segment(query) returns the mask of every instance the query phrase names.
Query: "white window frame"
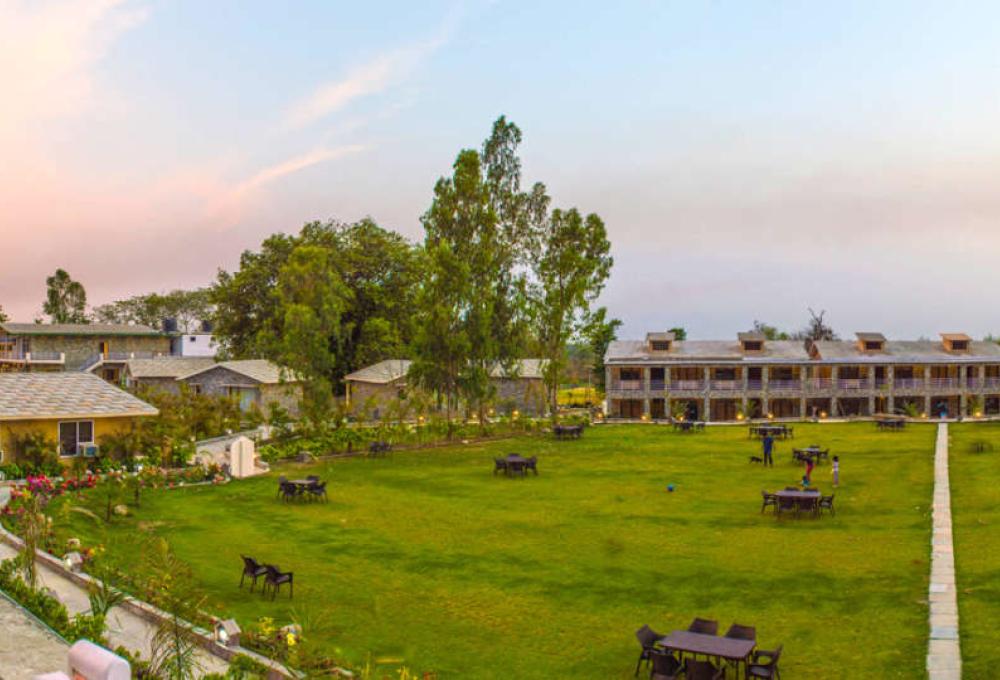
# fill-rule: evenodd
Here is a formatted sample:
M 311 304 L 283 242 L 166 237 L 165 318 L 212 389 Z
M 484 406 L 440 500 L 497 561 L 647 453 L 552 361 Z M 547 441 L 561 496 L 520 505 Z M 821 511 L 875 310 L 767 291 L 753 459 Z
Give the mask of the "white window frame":
M 80 420 L 76 420 L 58 421 L 58 453 L 61 458 L 69 458 L 79 456 L 80 445 L 96 446 L 95 437 L 95 422 L 91 419 L 84 419 Z M 71 424 L 76 426 L 75 448 L 73 454 L 64 454 L 63 449 L 62 428 L 64 424 L 69 425 Z M 80 423 L 89 423 L 91 431 L 91 441 L 80 441 Z

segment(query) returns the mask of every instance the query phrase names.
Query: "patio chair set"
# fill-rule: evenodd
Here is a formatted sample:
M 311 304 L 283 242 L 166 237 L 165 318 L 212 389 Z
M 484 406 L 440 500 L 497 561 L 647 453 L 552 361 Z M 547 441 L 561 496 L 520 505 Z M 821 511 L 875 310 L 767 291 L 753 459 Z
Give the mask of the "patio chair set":
M 883 418 L 876 420 L 876 426 L 878 430 L 899 431 L 904 429 L 906 425 L 906 418 Z
M 768 435 L 768 434 L 777 439 L 790 439 L 794 438 L 794 427 L 783 424 L 750 424 L 748 430 L 748 438 L 762 438 Z
M 674 420 L 671 424 L 674 431 L 678 431 L 687 433 L 694 432 L 704 431 L 706 425 L 704 421 Z
M 744 677 L 771 680 L 781 679 L 778 664 L 783 649 L 780 645 L 774 650 L 761 650 L 756 648 L 756 628 L 733 623 L 723 637 L 718 635 L 718 622 L 714 620 L 695 618 L 686 630 L 663 635 L 645 625 L 635 633 L 641 649 L 634 674 L 637 678 L 644 664 L 649 670 L 651 680 L 675 680 L 683 676 L 688 680 L 723 680 L 731 667 L 735 677 L 740 677 L 741 665 Z
M 829 449 L 822 449 L 816 444 L 800 449 L 792 448 L 792 461 L 804 463 L 811 461 L 817 465 L 824 461 L 829 459 Z
M 287 584 L 289 591 L 289 598 L 293 598 L 293 586 L 294 576 L 293 572 L 283 572 L 275 565 L 260 563 L 252 557 L 241 555 L 244 564 L 239 586 L 241 589 L 246 580 L 250 579 L 250 592 L 253 592 L 259 578 L 263 578 L 262 593 L 265 597 L 271 591 L 271 599 L 274 600 L 278 591 L 282 585 Z
M 557 439 L 578 439 L 582 436 L 583 430 L 583 425 L 557 425 L 559 424 L 553 426 L 552 431 Z
M 779 517 L 783 514 L 793 514 L 796 518 L 806 513 L 818 518 L 825 511 L 831 515 L 835 515 L 834 502 L 834 495 L 823 496 L 818 489 L 803 489 L 791 486 L 775 493 L 770 493 L 765 490 L 761 490 L 762 498 L 761 514 L 768 508 L 773 508 L 774 516 Z
M 391 452 L 392 446 L 390 442 L 384 441 L 378 441 L 369 443 L 368 453 L 368 457 L 385 457 Z
M 537 456 L 526 458 L 518 454 L 510 454 L 504 458 L 494 458 L 494 467 L 493 472 L 494 476 L 501 473 L 509 477 L 525 477 L 528 470 L 538 476 L 537 463 Z
M 277 497 L 284 502 L 319 501 L 329 501 L 326 489 L 327 483 L 320 480 L 318 476 L 312 475 L 300 480 L 288 480 L 285 476 L 279 477 Z

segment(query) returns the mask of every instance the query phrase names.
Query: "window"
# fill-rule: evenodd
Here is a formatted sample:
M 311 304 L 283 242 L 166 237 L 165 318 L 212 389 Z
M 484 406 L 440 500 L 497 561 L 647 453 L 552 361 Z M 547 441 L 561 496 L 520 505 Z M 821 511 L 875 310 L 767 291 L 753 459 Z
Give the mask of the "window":
M 199 395 L 203 393 L 203 387 L 202 385 L 198 383 L 193 383 L 192 387 L 194 394 Z
M 670 341 L 659 340 L 651 341 L 651 349 L 654 351 L 669 351 L 671 345 Z
M 80 449 L 80 445 L 94 445 L 94 426 L 93 421 L 67 421 L 59 423 L 59 432 L 60 456 L 73 456 L 77 455 Z
M 968 349 L 968 342 L 964 340 L 953 340 L 951 344 L 953 351 L 964 351 Z
M 879 351 L 883 348 L 881 342 L 875 341 L 865 341 L 864 346 L 865 351 Z
M 760 341 L 744 341 L 743 345 L 745 351 L 761 351 L 763 347 L 763 343 Z

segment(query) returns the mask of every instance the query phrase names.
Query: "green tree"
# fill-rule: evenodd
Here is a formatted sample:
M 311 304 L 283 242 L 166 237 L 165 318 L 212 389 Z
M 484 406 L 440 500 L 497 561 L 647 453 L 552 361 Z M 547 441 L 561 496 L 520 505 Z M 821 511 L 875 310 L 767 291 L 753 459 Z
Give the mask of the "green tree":
M 85 290 L 82 284 L 73 280 L 67 272 L 60 268 L 51 276 L 46 279 L 47 295 L 43 308 L 44 313 L 49 315 L 52 324 L 65 323 L 89 323 L 89 319 L 86 313 L 87 299 Z
M 330 250 L 319 246 L 301 245 L 294 250 L 280 272 L 275 292 L 284 315 L 280 333 L 269 338 L 262 338 L 263 343 L 283 366 L 287 366 L 306 378 L 304 390 L 304 413 L 316 424 L 324 422 L 332 407 L 332 388 L 330 377 L 334 371 L 342 342 L 341 320 L 351 294 L 344 284 L 332 262 L 333 254 Z
M 310 222 L 296 235 L 275 234 L 264 241 L 259 252 L 244 251 L 238 271 L 232 273 L 220 271 L 209 300 L 216 306 L 215 334 L 225 353 L 236 358 L 266 357 L 278 361 L 277 349 L 270 340 L 281 332 L 286 320 L 281 298 L 272 294 L 283 268 L 297 247 L 314 246 L 329 251 L 329 264 L 347 288 L 336 340 L 339 350 L 326 378 L 339 390 L 344 374 L 386 358 L 401 358 L 413 337 L 416 326 L 413 320 L 422 272 L 421 250 L 396 233 L 382 229 L 369 218 L 354 224 Z
M 753 331 L 760 333 L 768 340 L 788 340 L 792 337 L 789 333 L 780 330 L 776 327 L 760 321 L 756 319 L 753 324 Z
M 674 334 L 674 339 L 677 341 L 685 341 L 687 337 L 686 329 L 682 327 L 675 327 L 667 330 Z
M 468 405 L 477 410 L 483 424 L 487 405 L 496 393 L 491 376 L 497 369 L 512 377 L 522 353 L 528 325 L 526 271 L 531 235 L 547 204 L 543 186 L 537 184 L 531 192 L 520 191 L 520 162 L 515 152 L 521 136 L 518 128 L 501 117 L 480 151 L 463 149 L 454 163 L 452 177 L 438 179 L 432 204 L 422 219 L 426 232 L 425 245 L 428 261 L 425 288 L 443 292 L 445 279 L 450 283 L 445 300 L 423 295 L 422 320 L 434 319 L 418 336 L 414 348 L 416 364 L 412 377 L 424 387 L 445 392 L 450 401 L 453 381 Z
M 2 306 L 0 306 L 0 323 L 3 323 L 8 321 L 9 319 L 7 315 L 4 311 Z
M 610 343 L 616 339 L 618 329 L 623 323 L 618 319 L 607 319 L 607 309 L 601 306 L 590 314 L 582 331 L 581 335 L 585 338 L 593 358 L 593 372 L 595 384 L 603 391 L 605 387 L 605 366 L 604 359 Z
M 567 358 L 566 348 L 569 340 L 583 328 L 592 303 L 600 292 L 609 275 L 613 261 L 610 255 L 610 245 L 603 222 L 595 213 L 584 217 L 575 209 L 564 211 L 556 209 L 545 223 L 536 242 L 538 246 L 533 259 L 534 278 L 531 299 L 535 333 L 544 361 L 543 376 L 546 387 L 548 404 L 554 418 L 557 412 L 558 388 L 566 368 Z
M 135 296 L 96 307 L 93 311 L 96 321 L 103 323 L 139 324 L 156 327 L 165 319 L 175 319 L 181 332 L 187 333 L 196 330 L 199 322 L 213 319 L 214 312 L 208 287 L 191 290 L 175 290 L 164 294 L 154 293 Z

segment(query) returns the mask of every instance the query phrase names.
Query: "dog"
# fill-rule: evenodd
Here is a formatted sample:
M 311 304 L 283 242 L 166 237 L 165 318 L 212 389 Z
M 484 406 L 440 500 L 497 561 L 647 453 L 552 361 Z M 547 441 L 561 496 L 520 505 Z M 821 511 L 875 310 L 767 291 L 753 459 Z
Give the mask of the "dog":
M 749 458 L 749 462 L 752 463 L 763 463 L 763 459 L 761 457 L 757 456 L 750 456 Z

